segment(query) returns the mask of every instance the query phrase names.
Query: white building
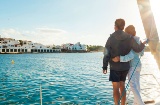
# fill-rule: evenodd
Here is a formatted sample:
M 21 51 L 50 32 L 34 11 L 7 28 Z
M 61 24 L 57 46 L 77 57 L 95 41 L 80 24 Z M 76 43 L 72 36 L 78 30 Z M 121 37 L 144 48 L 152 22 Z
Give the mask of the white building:
M 87 51 L 87 45 L 81 44 L 80 43 L 80 42 L 75 43 L 77 44 L 73 44 L 69 43 L 65 44 L 62 45 L 62 49 L 69 50 L 71 50 L 74 51 L 72 50 L 77 51 Z
M 87 51 L 87 45 L 82 44 L 84 45 L 80 44 L 80 42 L 77 42 L 77 43 L 73 45 L 73 50 L 78 50 Z
M 33 52 L 40 53 L 48 53 L 57 52 L 61 52 L 61 49 L 53 49 L 49 47 L 47 47 L 39 43 L 34 43 L 30 41 L 24 40 L 17 40 L 10 38 L 0 38 L 0 53 L 35 53 Z

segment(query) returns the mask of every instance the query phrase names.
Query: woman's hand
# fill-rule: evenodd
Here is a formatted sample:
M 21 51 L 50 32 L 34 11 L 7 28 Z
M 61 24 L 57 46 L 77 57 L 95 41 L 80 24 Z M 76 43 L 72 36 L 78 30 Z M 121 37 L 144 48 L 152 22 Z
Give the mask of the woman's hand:
M 143 43 L 144 44 L 148 44 L 149 40 L 150 39 L 146 39 Z

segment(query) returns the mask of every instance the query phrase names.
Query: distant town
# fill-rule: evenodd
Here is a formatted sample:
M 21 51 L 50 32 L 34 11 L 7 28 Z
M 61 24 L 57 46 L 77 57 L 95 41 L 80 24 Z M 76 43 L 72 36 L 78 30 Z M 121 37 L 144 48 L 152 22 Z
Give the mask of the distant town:
M 104 47 L 99 45 L 89 45 L 81 44 L 80 42 L 74 43 L 76 44 L 68 43 L 60 45 L 49 45 L 47 46 L 40 43 L 33 43 L 32 41 L 22 40 L 16 40 L 12 38 L 1 38 L 1 35 L 0 37 L 0 54 L 12 54 L 29 53 L 59 53 L 63 52 L 68 53 L 85 52 L 102 52 L 104 51 Z M 145 47 L 145 52 L 150 52 L 150 50 L 148 46 Z
M 1 38 L 1 35 L 0 37 L 0 53 L 3 54 L 13 54 L 30 53 L 57 53 L 64 52 L 68 53 L 81 52 L 86 52 L 99 51 L 103 51 L 103 46 L 89 45 L 82 44 L 79 42 L 78 42 L 74 44 L 68 43 L 60 45 L 50 45 L 46 46 L 40 43 L 33 43 L 32 41 L 22 40 L 16 40 L 12 38 Z

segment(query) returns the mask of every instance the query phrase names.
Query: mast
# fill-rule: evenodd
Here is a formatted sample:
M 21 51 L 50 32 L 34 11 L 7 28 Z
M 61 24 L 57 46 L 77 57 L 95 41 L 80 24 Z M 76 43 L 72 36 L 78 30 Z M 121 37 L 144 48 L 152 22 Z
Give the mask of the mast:
M 153 14 L 151 9 L 150 2 L 149 0 L 137 0 L 137 2 L 141 18 L 145 32 L 146 36 L 149 40 L 149 48 L 156 61 L 159 68 L 160 71 L 160 44 L 159 40 L 160 38 L 159 38 L 155 22 Z

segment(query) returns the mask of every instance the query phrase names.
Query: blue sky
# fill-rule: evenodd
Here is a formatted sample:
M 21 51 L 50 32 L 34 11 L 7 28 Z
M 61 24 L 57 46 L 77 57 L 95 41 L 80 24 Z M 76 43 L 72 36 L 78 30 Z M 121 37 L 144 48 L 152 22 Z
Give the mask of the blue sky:
M 136 0 L 0 0 L 0 33 L 1 37 L 10 37 L 18 40 L 21 39 L 25 40 L 29 40 L 47 45 L 51 44 L 60 45 L 64 43 L 73 43 L 80 42 L 83 44 L 100 45 L 104 45 L 106 41 L 109 36 L 114 30 L 114 21 L 118 18 L 122 18 L 126 20 L 126 26 L 132 24 L 136 27 L 137 33 L 142 39 L 145 38 L 145 35 L 140 17 Z

